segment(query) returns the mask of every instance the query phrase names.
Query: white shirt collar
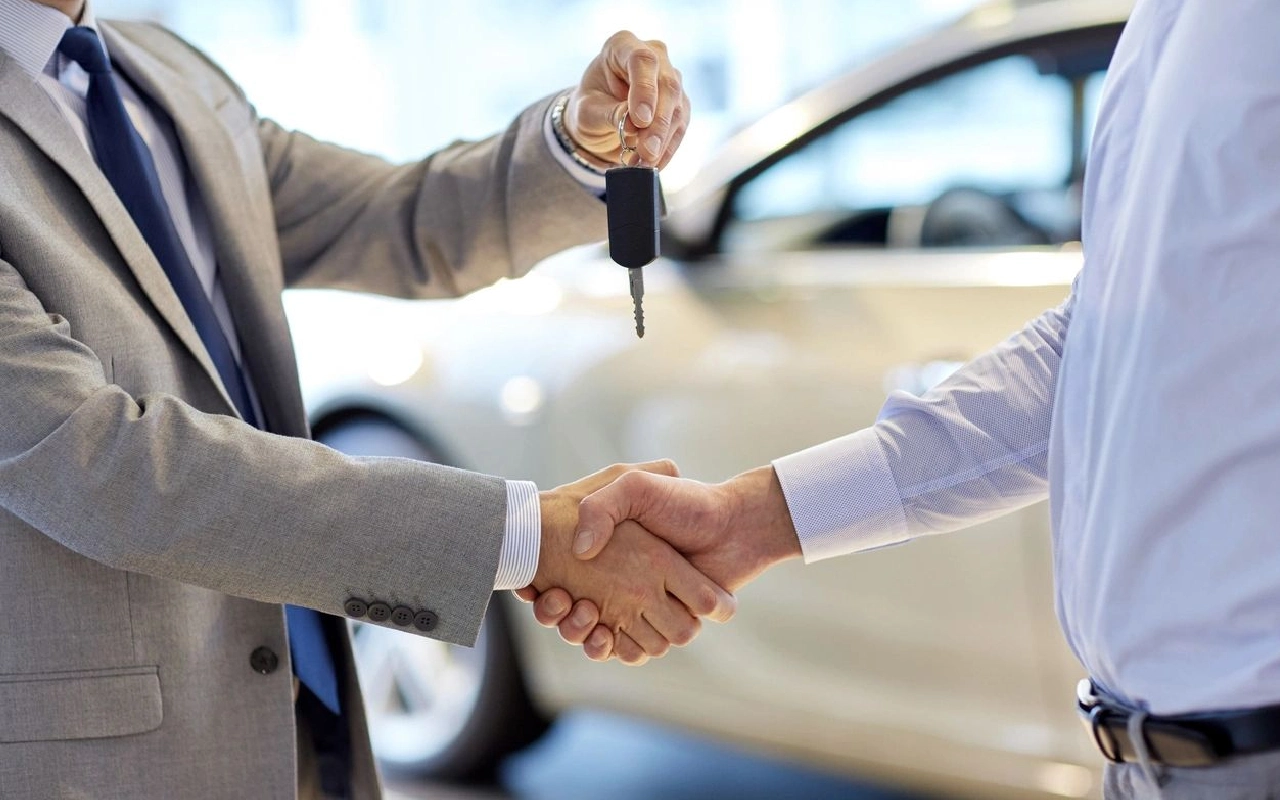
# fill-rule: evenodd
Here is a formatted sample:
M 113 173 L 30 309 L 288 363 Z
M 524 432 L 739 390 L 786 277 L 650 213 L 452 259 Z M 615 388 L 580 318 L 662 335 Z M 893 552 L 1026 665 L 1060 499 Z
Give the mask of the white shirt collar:
M 46 72 L 57 75 L 57 47 L 68 28 L 76 24 L 60 11 L 32 0 L 0 0 L 0 49 L 17 62 L 21 68 L 33 76 Z M 91 2 L 87 1 L 79 25 L 97 30 Z

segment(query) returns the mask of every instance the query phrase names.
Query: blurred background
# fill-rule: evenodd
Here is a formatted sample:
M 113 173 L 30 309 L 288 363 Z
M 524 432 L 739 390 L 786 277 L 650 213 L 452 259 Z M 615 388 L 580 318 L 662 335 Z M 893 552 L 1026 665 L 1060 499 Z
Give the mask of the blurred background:
M 695 117 L 677 160 L 663 176 L 666 186 L 676 187 L 730 132 L 836 72 L 967 10 L 976 0 L 662 0 L 623 4 L 594 0 L 473 0 L 461 4 L 434 0 L 223 0 L 213 3 L 160 0 L 100 0 L 93 5 L 102 16 L 156 19 L 210 54 L 243 87 L 262 115 L 315 136 L 400 161 L 420 156 L 459 138 L 479 138 L 498 131 L 533 100 L 574 84 L 609 35 L 623 28 L 667 43 L 693 101 Z
M 499 130 L 529 103 L 574 84 L 609 35 L 622 28 L 665 41 L 693 102 L 693 121 L 679 154 L 661 176 L 671 212 L 664 224 L 664 258 L 647 268 L 649 334 L 635 341 L 624 275 L 595 244 L 547 261 L 530 274 L 458 300 L 406 302 L 329 292 L 291 292 L 286 299 L 316 437 L 348 453 L 427 459 L 553 486 L 614 462 L 673 456 L 688 476 L 712 481 L 871 423 L 887 391 L 921 392 L 1064 296 L 1079 265 L 1079 187 L 1104 72 L 1129 4 L 1122 0 L 662 0 L 625 4 L 591 0 L 218 0 L 93 0 L 98 16 L 156 19 L 204 50 L 242 86 L 260 114 L 323 139 L 401 161 Z M 1054 622 L 1047 515 L 1039 505 L 966 532 L 807 567 L 790 563 L 743 590 L 733 625 L 709 626 L 698 643 L 642 670 L 587 664 L 506 596 L 495 597 L 477 649 L 459 649 L 384 628 L 356 626 L 356 644 L 376 748 L 397 799 L 408 798 L 676 798 L 847 798 L 864 799 L 1097 797 L 1099 766 L 1070 703 L 1078 670 Z

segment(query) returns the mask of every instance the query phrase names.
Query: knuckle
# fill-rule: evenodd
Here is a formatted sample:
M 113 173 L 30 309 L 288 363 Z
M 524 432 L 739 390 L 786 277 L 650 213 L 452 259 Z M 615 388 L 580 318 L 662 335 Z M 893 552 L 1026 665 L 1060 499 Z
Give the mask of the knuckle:
M 659 86 L 661 91 L 667 94 L 674 95 L 682 93 L 682 83 L 678 76 L 670 74 L 664 74 L 659 79 Z
M 644 475 L 647 473 L 632 470 L 621 475 L 616 482 L 618 488 L 623 491 L 629 494 L 638 491 L 643 485 L 645 481 Z
M 632 88 L 644 94 L 651 95 L 657 94 L 658 90 L 656 81 L 646 77 L 642 77 L 635 80 L 632 84 Z
M 618 46 L 630 41 L 634 41 L 636 38 L 632 32 L 626 29 L 622 29 L 612 34 L 606 41 L 606 47 L 611 46 Z
M 630 56 L 630 60 L 632 68 L 656 68 L 659 62 L 658 54 L 651 48 L 642 46 L 635 49 Z
M 644 604 L 649 598 L 649 593 L 646 587 L 638 585 L 628 585 L 623 590 L 623 595 L 628 606 L 634 607 L 638 607 Z
M 655 39 L 653 40 L 646 40 L 644 43 L 648 46 L 661 53 L 666 54 L 668 51 L 668 47 L 664 41 Z

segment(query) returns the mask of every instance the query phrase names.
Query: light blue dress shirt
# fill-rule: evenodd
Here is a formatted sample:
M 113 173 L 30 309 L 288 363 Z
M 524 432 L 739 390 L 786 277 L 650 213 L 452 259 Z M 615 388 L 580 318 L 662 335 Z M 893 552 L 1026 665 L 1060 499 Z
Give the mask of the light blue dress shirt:
M 212 302 L 217 316 L 238 360 L 241 353 L 230 310 L 218 276 L 214 241 L 207 212 L 182 159 L 181 150 L 171 126 L 162 125 L 130 84 L 115 76 L 131 120 L 151 150 L 160 179 L 161 188 L 183 245 Z M 89 77 L 81 68 L 55 51 L 71 20 L 61 12 L 30 0 L 0 0 L 0 47 L 45 89 L 85 147 L 93 152 L 86 121 L 86 99 Z M 541 542 L 540 508 L 537 487 L 529 481 L 507 481 L 508 510 L 494 589 L 514 589 L 529 585 L 537 571 Z M 544 136 L 555 158 L 589 191 L 599 195 L 603 178 L 575 163 L 557 144 L 548 117 L 544 124 Z M 79 25 L 96 28 L 91 3 L 86 3 Z
M 1105 85 L 1085 183 L 1083 234 L 1085 261 L 1070 298 L 921 398 L 893 394 L 874 427 L 774 462 L 809 561 L 963 527 L 1050 496 L 1059 618 L 1075 655 L 1105 690 L 1160 715 L 1280 704 L 1280 240 L 1280 5 L 1270 0 L 1140 0 L 1118 45 Z

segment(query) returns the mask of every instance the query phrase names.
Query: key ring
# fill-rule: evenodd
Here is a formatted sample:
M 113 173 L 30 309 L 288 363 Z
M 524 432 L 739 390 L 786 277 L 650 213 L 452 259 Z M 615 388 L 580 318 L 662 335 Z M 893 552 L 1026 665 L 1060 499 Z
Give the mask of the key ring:
M 621 166 L 626 167 L 632 166 L 627 161 L 627 157 L 628 153 L 638 153 L 637 148 L 629 147 L 626 142 L 624 133 L 625 125 L 630 111 L 624 111 L 624 113 L 619 119 L 617 129 L 620 142 L 620 154 L 619 158 Z

